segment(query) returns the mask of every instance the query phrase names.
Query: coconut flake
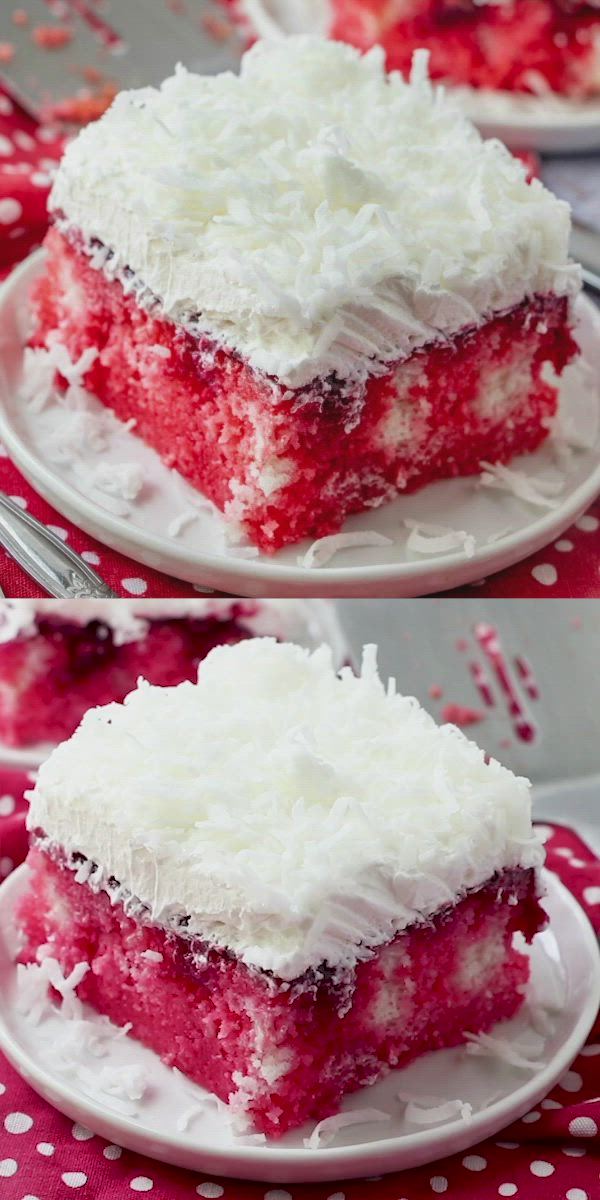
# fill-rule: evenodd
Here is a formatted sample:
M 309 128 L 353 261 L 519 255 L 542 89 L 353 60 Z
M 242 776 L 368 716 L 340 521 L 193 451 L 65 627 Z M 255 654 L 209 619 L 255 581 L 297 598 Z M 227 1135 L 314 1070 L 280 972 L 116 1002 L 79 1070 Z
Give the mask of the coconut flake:
M 480 486 L 507 491 L 517 498 L 536 507 L 554 509 L 561 503 L 559 498 L 565 487 L 565 480 L 553 480 L 538 476 L 529 476 L 525 472 L 508 467 L 502 464 L 493 464 L 482 461 L 480 465 L 483 469 L 480 479 Z
M 392 539 L 372 530 L 363 530 L 324 536 L 314 541 L 307 551 L 297 558 L 298 565 L 307 569 L 318 568 L 329 562 L 334 555 L 345 549 L 390 545 L 394 544 Z
M 431 554 L 446 553 L 458 548 L 463 550 L 467 558 L 474 557 L 476 542 L 474 536 L 463 530 L 458 530 L 447 526 L 422 522 L 410 519 L 404 519 L 403 525 L 410 530 L 406 545 L 407 550 L 415 553 L 427 555 Z
M 443 1100 L 442 1098 L 429 1096 L 422 1096 L 415 1098 L 408 1093 L 398 1092 L 396 1097 L 406 1104 L 404 1116 L 409 1123 L 421 1125 L 433 1125 L 459 1117 L 465 1124 L 469 1124 L 472 1120 L 473 1109 L 471 1104 L 458 1099 Z
M 341 1130 L 350 1126 L 368 1124 L 378 1122 L 387 1122 L 391 1120 L 390 1114 L 374 1108 L 365 1108 L 340 1113 L 324 1119 L 316 1124 L 309 1137 L 304 1139 L 304 1146 L 309 1150 L 319 1149 L 329 1144 Z
M 474 1034 L 465 1031 L 464 1036 L 468 1044 L 466 1048 L 467 1053 L 472 1055 L 490 1057 L 519 1069 L 535 1071 L 543 1064 L 540 1057 L 545 1045 L 544 1037 L 532 1030 L 518 1038 L 504 1038 L 498 1034 L 492 1035 L 484 1033 Z
M 167 527 L 167 535 L 171 538 L 177 538 L 186 527 L 198 519 L 198 513 L 192 509 L 188 509 L 175 517 L 170 521 Z
M 140 465 L 132 462 L 114 463 L 102 462 L 89 471 L 89 482 L 91 486 L 98 489 L 102 492 L 125 501 L 132 501 L 137 499 L 144 485 L 144 474 Z

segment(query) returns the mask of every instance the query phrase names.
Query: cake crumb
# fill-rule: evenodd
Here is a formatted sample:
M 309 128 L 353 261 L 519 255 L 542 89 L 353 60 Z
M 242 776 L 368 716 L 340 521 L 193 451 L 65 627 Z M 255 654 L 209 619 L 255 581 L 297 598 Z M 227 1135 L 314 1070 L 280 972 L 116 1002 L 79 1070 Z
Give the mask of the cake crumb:
M 229 22 L 225 19 L 213 13 L 207 13 L 202 16 L 201 21 L 203 27 L 212 38 L 218 41 L 225 41 L 232 35 L 232 28 Z
M 485 714 L 483 711 L 460 704 L 450 702 L 444 706 L 441 716 L 444 722 L 456 725 L 462 728 L 481 722 L 485 719 Z
M 73 39 L 73 31 L 69 28 L 65 26 L 58 26 L 38 25 L 32 29 L 31 38 L 37 46 L 45 50 L 56 50 L 61 49 L 70 44 Z

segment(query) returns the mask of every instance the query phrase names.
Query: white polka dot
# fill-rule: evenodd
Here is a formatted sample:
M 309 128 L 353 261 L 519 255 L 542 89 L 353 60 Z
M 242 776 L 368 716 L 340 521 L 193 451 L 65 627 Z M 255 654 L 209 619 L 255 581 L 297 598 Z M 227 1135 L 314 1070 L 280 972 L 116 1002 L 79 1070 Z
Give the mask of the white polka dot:
M 104 1157 L 110 1160 L 115 1160 L 121 1157 L 122 1152 L 122 1148 L 116 1145 L 110 1144 L 105 1147 L 103 1151 Z
M 84 1186 L 87 1181 L 87 1175 L 82 1172 L 67 1172 L 62 1174 L 61 1178 L 65 1185 L 72 1188 L 78 1188 Z
M 530 1170 L 533 1175 L 540 1178 L 549 1176 L 553 1174 L 556 1168 L 550 1163 L 544 1160 L 534 1160 L 530 1165 Z
M 37 1151 L 42 1155 L 46 1157 L 49 1157 L 53 1155 L 55 1151 L 55 1146 L 51 1143 L 43 1142 L 39 1142 L 36 1147 Z
M 575 527 L 579 530 L 585 532 L 595 532 L 598 528 L 600 523 L 598 519 L 594 516 L 587 514 L 579 518 L 575 523 Z
M 345 1200 L 345 1193 L 341 1192 L 337 1192 L 330 1195 L 326 1200 Z
M 556 567 L 548 563 L 543 563 L 537 565 L 532 568 L 531 573 L 532 577 L 540 584 L 547 587 L 552 586 L 557 582 L 558 574 Z
M 584 1116 L 577 1116 L 571 1120 L 568 1127 L 570 1132 L 573 1136 L 584 1137 L 595 1137 L 598 1133 L 598 1126 L 595 1120 L 590 1117 Z
M 23 510 L 27 509 L 27 502 L 25 498 L 21 496 L 15 495 L 11 495 L 10 498 L 17 506 Z
M 7 816 L 12 814 L 16 806 L 15 798 L 9 794 L 0 796 L 0 816 Z
M 583 1083 L 582 1076 L 577 1072 L 571 1070 L 566 1072 L 559 1082 L 559 1086 L 564 1090 L 573 1093 L 581 1089 Z
M 222 1196 L 225 1189 L 219 1184 L 208 1181 L 207 1182 L 200 1184 L 196 1189 L 197 1194 L 201 1196 L 212 1200 Z
M 430 1186 L 432 1191 L 437 1194 L 442 1194 L 446 1192 L 448 1188 L 448 1179 L 442 1176 L 435 1176 L 430 1179 Z
M 481 1156 L 477 1155 L 470 1155 L 463 1158 L 462 1163 L 465 1168 L 469 1170 L 478 1172 L 484 1170 L 487 1166 L 487 1160 Z
M 589 864 L 582 860 L 574 857 L 569 860 L 570 866 L 577 868 L 584 868 Z
M 122 584 L 126 591 L 134 595 L 143 595 L 147 590 L 147 582 L 140 578 L 123 578 Z
M 0 1083 L 0 1095 L 2 1095 L 5 1093 L 6 1089 L 5 1085 L 2 1083 Z
M 566 858 L 570 858 L 571 854 L 571 850 L 565 847 L 559 847 L 554 850 L 554 853 L 557 855 Z
M 588 1192 L 580 1188 L 576 1187 L 577 1188 L 570 1188 L 566 1193 L 566 1200 L 588 1200 Z
M 0 858 L 0 878 L 8 876 L 11 872 L 13 870 L 14 864 L 13 860 L 7 856 Z
M 43 143 L 50 143 L 55 141 L 58 135 L 56 129 L 48 126 L 40 126 L 36 131 L 36 136 L 39 141 Z
M 9 98 L 0 94 L 0 114 L 5 115 L 10 115 L 13 111 L 13 105 Z
M 562 1104 L 550 1098 L 545 1098 L 541 1103 L 541 1107 L 546 1110 L 558 1110 L 563 1108 Z
M 515 1149 L 519 1147 L 519 1143 L 515 1142 L 505 1141 L 499 1141 L 495 1143 L 498 1147 L 505 1149 Z
M 4 135 L 0 135 L 0 156 L 9 156 L 13 154 L 14 150 L 12 142 Z
M 18 221 L 22 214 L 23 210 L 21 203 L 15 199 L 11 198 L 0 199 L 0 225 L 8 225 Z
M 288 1191 L 281 1189 L 272 1189 L 264 1193 L 264 1200 L 292 1200 L 292 1196 Z
M 14 1134 L 21 1134 L 27 1132 L 33 1126 L 33 1120 L 29 1115 L 19 1111 L 9 1113 L 5 1118 L 4 1125 L 7 1132 Z
M 562 1153 L 570 1157 L 582 1157 L 586 1155 L 586 1150 L 582 1147 L 575 1146 L 571 1147 L 561 1147 Z
M 581 1056 L 590 1057 L 600 1055 L 600 1043 L 591 1043 L 582 1048 L 580 1052 Z M 600 895 L 598 898 L 598 902 L 600 902 Z M 590 888 L 585 890 L 591 890 Z M 584 894 L 585 897 L 585 891 Z
M 575 545 L 568 539 L 559 539 L 554 545 L 556 550 L 562 553 L 566 553 L 572 551 Z
M 71 1131 L 74 1138 L 79 1141 L 83 1141 L 88 1140 L 94 1137 L 94 1133 L 86 1127 L 77 1122 L 73 1126 Z
M 154 1185 L 153 1180 L 148 1177 L 142 1176 L 137 1176 L 131 1180 L 129 1185 L 132 1190 L 140 1192 L 146 1192 L 152 1190 Z
M 584 889 L 583 894 L 583 898 L 585 902 L 591 905 L 600 904 L 600 886 L 591 886 Z M 585 1048 L 581 1053 L 590 1053 L 590 1048 Z M 595 1053 L 600 1053 L 600 1045 L 595 1049 Z
M 534 1110 L 524 1115 L 521 1122 L 527 1124 L 537 1122 L 541 1117 L 541 1113 Z
M 12 1158 L 7 1158 L 0 1161 L 0 1177 L 11 1177 L 18 1171 L 18 1162 Z
M 498 1186 L 498 1195 L 505 1197 L 511 1197 L 515 1195 L 518 1190 L 517 1186 L 513 1183 L 505 1183 Z
M 13 136 L 14 143 L 20 148 L 24 150 L 30 150 L 38 148 L 35 141 L 25 130 L 17 130 Z
M 33 185 L 37 187 L 46 188 L 50 187 L 52 180 L 46 173 L 40 172 L 33 172 L 30 177 L 30 180 Z
M 82 551 L 81 556 L 88 564 L 95 566 L 100 565 L 100 558 L 98 554 L 94 552 L 90 551 Z
M 68 541 L 68 532 L 62 527 L 58 526 L 49 524 L 47 528 L 58 537 L 63 541 Z
M 36 1196 L 30 1195 L 32 1194 L 28 1194 L 23 1197 L 22 1196 L 22 1200 L 40 1200 L 40 1198 Z

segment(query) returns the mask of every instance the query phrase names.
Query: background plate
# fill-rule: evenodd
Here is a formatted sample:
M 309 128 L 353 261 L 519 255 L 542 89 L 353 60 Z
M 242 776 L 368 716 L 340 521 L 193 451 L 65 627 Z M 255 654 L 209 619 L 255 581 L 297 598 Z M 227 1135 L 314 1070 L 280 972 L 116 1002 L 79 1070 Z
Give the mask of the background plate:
M 34 488 L 70 520 L 100 541 L 138 561 L 192 583 L 243 596 L 417 596 L 461 586 L 520 561 L 553 540 L 577 518 L 600 491 L 600 452 L 596 382 L 600 374 L 600 313 L 587 298 L 579 298 L 577 333 L 587 367 L 568 367 L 561 384 L 561 409 L 578 423 L 594 425 L 587 448 L 576 452 L 558 470 L 551 445 L 512 463 L 534 478 L 551 473 L 565 482 L 559 504 L 554 510 L 535 509 L 505 492 L 479 488 L 476 477 L 444 481 L 346 521 L 344 531 L 374 530 L 392 539 L 392 545 L 347 549 L 335 555 L 334 565 L 312 570 L 298 566 L 298 558 L 309 548 L 307 540 L 274 555 L 244 558 L 242 549 L 227 543 L 225 522 L 215 509 L 161 462 L 158 455 L 116 421 L 108 448 L 74 461 L 57 462 L 49 452 L 65 412 L 54 403 L 37 412 L 20 399 L 18 390 L 29 317 L 29 289 L 43 262 L 43 252 L 37 252 L 16 269 L 0 290 L 0 436 L 12 458 Z M 147 482 L 127 517 L 118 516 L 108 508 L 108 500 L 90 489 L 89 476 L 99 462 L 139 463 Z M 403 525 L 404 518 L 451 527 L 473 535 L 477 547 L 469 559 L 461 549 L 443 555 L 411 556 L 406 549 L 408 532 Z M 195 520 L 176 537 L 169 534 L 169 527 L 191 504 L 199 505 Z M 98 413 L 106 411 L 94 401 Z
M 281 1141 L 252 1145 L 233 1135 L 225 1106 L 206 1102 L 206 1093 L 161 1063 L 154 1054 L 128 1037 L 109 1042 L 105 1057 L 91 1060 L 85 1045 L 68 1068 L 57 1066 L 57 1049 L 66 1022 L 59 1009 L 35 1027 L 21 1014 L 15 1001 L 14 932 L 14 906 L 27 881 L 28 869 L 22 865 L 0 887 L 0 1048 L 31 1086 L 64 1113 L 117 1144 L 179 1166 L 242 1178 L 285 1183 L 349 1178 L 413 1167 L 465 1149 L 517 1120 L 543 1098 L 572 1062 L 594 1022 L 600 998 L 600 961 L 594 932 L 571 894 L 548 872 L 545 876 L 550 927 L 536 938 L 531 952 L 532 974 L 528 998 L 533 1008 L 496 1028 L 498 1033 L 512 1041 L 531 1028 L 530 1016 L 535 1010 L 535 997 L 561 996 L 559 1009 L 553 1016 L 538 1069 L 531 1075 L 492 1058 L 468 1055 L 464 1047 L 434 1052 L 344 1101 L 343 1110 L 371 1107 L 389 1113 L 390 1121 L 345 1128 L 336 1137 L 334 1145 L 311 1151 L 302 1144 L 312 1127 L 286 1135 Z M 98 1071 L 103 1066 L 139 1065 L 147 1071 L 149 1087 L 134 1116 L 115 1111 L 116 1101 L 98 1090 Z M 407 1124 L 404 1105 L 395 1093 L 409 1091 L 416 1100 L 427 1095 L 470 1102 L 474 1116 L 468 1125 L 457 1119 L 425 1128 Z M 202 1104 L 186 1132 L 177 1131 L 178 1117 Z M 89 1081 L 81 1082 L 80 1069 Z

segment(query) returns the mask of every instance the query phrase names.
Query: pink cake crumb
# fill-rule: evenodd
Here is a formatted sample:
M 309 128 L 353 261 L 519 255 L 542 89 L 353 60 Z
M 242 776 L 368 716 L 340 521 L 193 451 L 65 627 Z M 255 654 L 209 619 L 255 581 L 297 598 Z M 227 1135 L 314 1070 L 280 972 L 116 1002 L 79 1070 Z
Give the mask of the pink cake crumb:
M 229 951 L 186 937 L 184 920 L 178 933 L 150 924 L 142 906 L 126 915 L 116 880 L 108 880 L 108 894 L 76 881 L 74 870 L 93 866 L 82 859 L 71 868 L 34 847 L 28 857 L 32 884 L 17 913 L 25 941 L 20 961 L 34 963 L 39 946 L 49 946 L 65 974 L 81 961 L 90 965 L 77 994 L 119 1025 L 132 1021 L 132 1035 L 202 1086 L 230 1104 L 232 1112 L 244 1115 L 253 1128 L 275 1138 L 309 1120 L 318 1121 L 337 1112 L 343 1096 L 430 1050 L 464 1043 L 466 1032 L 479 1033 L 518 1012 L 529 972 L 529 959 L 512 944 L 517 928 L 529 941 L 546 921 L 536 895 L 535 872 L 521 868 L 506 870 L 422 924 L 410 926 L 350 971 L 311 970 L 290 984 L 246 964 Z
M 61 49 L 70 44 L 73 39 L 73 33 L 70 28 L 63 26 L 37 25 L 32 30 L 31 37 L 37 46 L 45 50 L 56 50 Z
M 478 709 L 451 702 L 444 706 L 442 713 L 442 719 L 446 722 L 462 727 L 467 727 L 485 720 L 485 713 Z

